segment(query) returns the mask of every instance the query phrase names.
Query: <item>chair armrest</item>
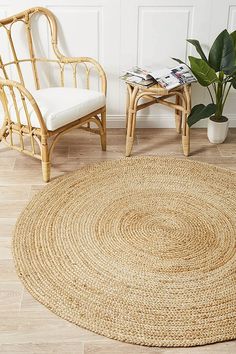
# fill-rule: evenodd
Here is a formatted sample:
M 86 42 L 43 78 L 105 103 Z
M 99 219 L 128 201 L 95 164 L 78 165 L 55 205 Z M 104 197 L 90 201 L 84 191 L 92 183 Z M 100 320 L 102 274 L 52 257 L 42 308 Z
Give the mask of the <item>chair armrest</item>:
M 97 60 L 94 59 L 89 57 L 67 57 L 63 55 L 58 51 L 57 50 L 57 55 L 59 59 L 60 62 L 64 64 L 71 64 L 76 63 L 74 64 L 85 63 L 89 63 L 93 65 L 99 76 L 101 81 L 101 87 L 102 91 L 106 96 L 107 86 L 107 80 L 106 75 L 104 70 Z
M 15 109 L 18 108 L 17 103 L 16 95 L 15 94 L 14 89 L 18 91 L 20 95 L 22 103 L 23 106 L 25 110 L 25 114 L 28 115 L 27 119 L 30 123 L 30 117 L 28 113 L 27 106 L 25 103 L 26 99 L 32 107 L 38 119 L 41 129 L 43 135 L 47 135 L 47 129 L 43 118 L 40 110 L 37 103 L 31 93 L 20 83 L 16 81 L 0 78 L 0 99 L 2 103 L 5 115 L 5 116 L 10 118 L 11 121 L 10 112 L 10 111 L 8 103 L 8 96 L 5 91 L 6 86 L 9 89 L 13 103 L 14 103 Z M 29 128 L 32 129 L 31 122 Z

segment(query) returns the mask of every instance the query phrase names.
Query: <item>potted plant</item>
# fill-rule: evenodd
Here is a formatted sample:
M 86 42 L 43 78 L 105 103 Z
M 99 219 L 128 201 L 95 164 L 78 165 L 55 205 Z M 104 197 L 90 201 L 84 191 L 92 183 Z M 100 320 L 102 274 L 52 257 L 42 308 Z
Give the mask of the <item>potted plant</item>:
M 216 38 L 209 52 L 208 58 L 205 54 L 198 40 L 188 39 L 187 41 L 193 45 L 201 58 L 189 56 L 190 67 L 200 85 L 207 88 L 211 101 L 208 105 L 198 104 L 193 107 L 188 118 L 188 125 L 191 126 L 202 119 L 210 117 L 208 124 L 208 138 L 211 143 L 223 143 L 226 137 L 228 130 L 228 119 L 223 113 L 226 101 L 231 88 L 236 89 L 236 31 L 230 33 L 225 29 Z M 180 59 L 172 58 L 180 63 L 183 63 Z

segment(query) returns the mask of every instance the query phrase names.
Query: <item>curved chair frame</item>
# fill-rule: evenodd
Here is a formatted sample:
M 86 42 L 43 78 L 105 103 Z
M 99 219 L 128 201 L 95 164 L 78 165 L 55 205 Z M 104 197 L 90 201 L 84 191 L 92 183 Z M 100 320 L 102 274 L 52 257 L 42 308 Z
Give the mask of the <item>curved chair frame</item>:
M 0 80 L 0 97 L 4 111 L 4 122 L 0 132 L 0 141 L 2 141 L 10 147 L 38 159 L 42 160 L 42 166 L 43 180 L 47 183 L 50 179 L 50 169 L 52 152 L 59 138 L 64 134 L 72 129 L 79 127 L 100 134 L 102 149 L 106 151 L 106 106 L 87 115 L 54 131 L 49 131 L 47 128 L 37 103 L 31 93 L 26 89 L 23 76 L 21 69 L 21 63 L 26 62 L 31 63 L 35 86 L 36 89 L 40 89 L 40 84 L 37 69 L 37 63 L 42 62 L 46 62 L 58 64 L 60 69 L 60 78 L 61 86 L 64 87 L 65 66 L 68 65 L 72 68 L 74 87 L 77 87 L 77 65 L 82 64 L 85 70 L 86 82 L 86 88 L 89 89 L 91 71 L 95 70 L 100 80 L 101 92 L 106 95 L 106 88 L 107 84 L 105 72 L 100 64 L 94 59 L 87 57 L 67 57 L 62 54 L 58 48 L 57 24 L 54 16 L 52 12 L 45 8 L 38 7 L 29 9 L 16 15 L 0 20 L 0 30 L 2 27 L 6 31 L 14 61 L 3 63 L 0 56 L 0 69 L 3 74 Z M 31 20 L 34 14 L 41 14 L 46 16 L 49 24 L 51 35 L 51 43 L 56 59 L 38 58 L 35 56 L 31 29 Z M 19 21 L 23 22 L 25 25 L 30 56 L 28 59 L 18 59 L 12 37 L 12 25 Z M 7 68 L 11 65 L 15 65 L 19 79 L 19 83 L 9 79 Z M 40 128 L 36 128 L 32 126 L 28 109 L 28 105 L 32 107 L 37 117 Z M 27 121 L 27 125 L 23 125 L 20 120 L 18 101 L 15 97 L 20 97 L 21 102 Z M 15 113 L 17 118 L 17 123 L 12 121 L 9 106 L 7 92 L 11 95 Z M 25 136 L 30 138 L 30 148 L 25 148 L 24 139 Z M 13 137 L 16 133 L 19 137 L 20 145 L 15 145 Z M 90 122 L 95 123 L 99 129 L 90 129 Z M 40 153 L 36 153 L 35 142 L 39 143 Z M 51 138 L 49 146 L 49 138 Z

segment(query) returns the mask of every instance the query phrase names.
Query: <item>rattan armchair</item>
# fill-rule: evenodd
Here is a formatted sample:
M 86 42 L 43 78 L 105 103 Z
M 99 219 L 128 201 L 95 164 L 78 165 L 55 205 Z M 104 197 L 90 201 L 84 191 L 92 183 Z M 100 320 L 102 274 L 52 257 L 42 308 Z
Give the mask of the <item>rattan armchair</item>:
M 52 153 L 55 146 L 61 136 L 70 130 L 76 128 L 80 128 L 100 134 L 102 150 L 106 150 L 106 107 L 105 103 L 106 87 L 106 76 L 104 71 L 100 64 L 94 59 L 87 57 L 66 57 L 59 51 L 57 43 L 57 25 L 56 20 L 52 12 L 44 8 L 39 7 L 29 9 L 14 16 L 0 20 L 0 30 L 6 31 L 9 46 L 12 56 L 12 60 L 5 62 L 0 56 L 0 97 L 3 108 L 2 111 L 2 121 L 0 133 L 0 140 L 9 146 L 9 147 L 41 160 L 42 166 L 43 180 L 47 183 L 50 179 L 50 169 Z M 45 118 L 44 113 L 40 104 L 36 97 L 42 90 L 40 80 L 38 73 L 38 64 L 43 63 L 52 63 L 59 66 L 60 78 L 60 86 L 65 87 L 65 76 L 69 71 L 64 68 L 70 66 L 73 81 L 74 91 L 75 101 L 78 93 L 78 101 L 80 100 L 81 92 L 84 100 L 82 114 L 79 106 L 74 109 L 72 118 L 67 116 L 65 121 L 59 121 L 54 114 L 52 122 L 48 122 Z M 32 21 L 36 14 L 45 16 L 48 22 L 51 34 L 51 43 L 55 58 L 51 59 L 36 56 L 35 52 L 33 34 L 31 28 Z M 12 37 L 12 29 L 17 22 L 22 22 L 26 31 L 29 56 L 25 59 L 19 58 Z M 32 69 L 33 78 L 35 89 L 34 93 L 30 92 L 25 83 L 21 65 L 25 63 L 29 63 Z M 77 80 L 78 73 L 77 69 L 80 64 L 83 68 L 86 79 L 86 87 L 81 91 L 77 86 L 78 78 Z M 97 75 L 99 82 L 99 89 L 101 92 L 96 95 L 95 91 L 90 91 L 90 80 L 92 73 Z M 11 69 L 13 66 L 16 70 L 18 81 L 11 80 Z M 54 94 L 54 100 L 60 101 L 60 97 L 55 96 L 62 91 L 58 90 Z M 70 93 L 61 93 L 69 99 Z M 90 124 L 92 122 L 96 124 L 96 129 Z M 91 94 L 87 100 L 89 91 Z M 47 96 L 50 92 L 46 91 Z

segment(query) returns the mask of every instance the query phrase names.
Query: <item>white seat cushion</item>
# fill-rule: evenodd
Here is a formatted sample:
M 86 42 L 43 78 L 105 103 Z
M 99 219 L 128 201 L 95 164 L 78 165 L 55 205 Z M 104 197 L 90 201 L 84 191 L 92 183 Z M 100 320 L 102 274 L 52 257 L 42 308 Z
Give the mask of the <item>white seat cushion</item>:
M 44 119 L 48 130 L 53 131 L 86 115 L 104 106 L 106 102 L 104 94 L 95 91 L 84 89 L 57 87 L 52 88 L 41 89 L 31 92 L 37 103 Z M 31 105 L 27 103 L 27 104 L 32 126 L 40 129 L 40 126 L 37 117 Z M 17 99 L 18 108 L 20 111 L 20 119 L 22 124 L 27 125 L 27 121 L 21 100 Z M 11 103 L 9 98 L 10 112 L 12 121 L 17 122 L 16 116 L 13 103 Z M 3 116 L 1 112 L 1 121 L 3 120 Z

